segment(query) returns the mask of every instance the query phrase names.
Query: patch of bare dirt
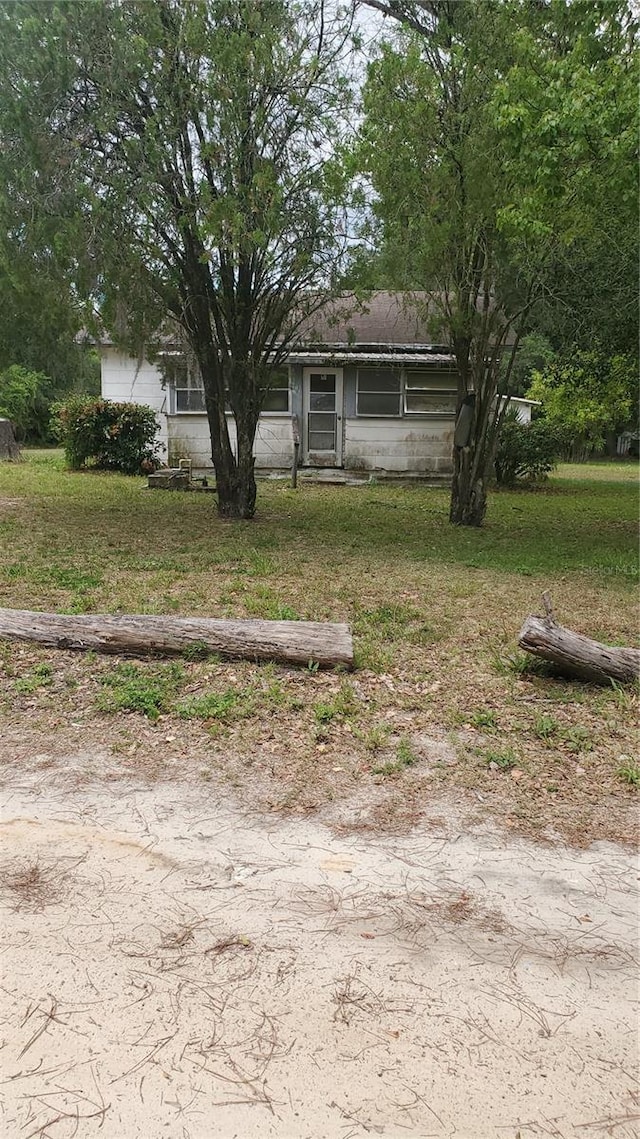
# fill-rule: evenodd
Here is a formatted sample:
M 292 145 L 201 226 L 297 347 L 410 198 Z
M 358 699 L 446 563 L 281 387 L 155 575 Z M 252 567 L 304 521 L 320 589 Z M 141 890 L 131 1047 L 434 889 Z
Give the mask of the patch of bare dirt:
M 0 843 L 1 1067 L 5 1134 L 70 1139 L 147 1139 L 164 1134 L 187 1139 L 355 1139 L 372 1135 L 458 1136 L 467 1139 L 604 1136 L 610 1132 L 625 1139 L 637 1134 L 635 995 L 638 876 L 630 854 L 605 844 L 584 851 L 533 844 L 500 831 L 486 820 L 471 833 L 452 803 L 439 799 L 440 821 L 401 835 L 342 834 L 318 820 L 285 819 L 252 811 L 220 782 L 130 779 L 120 770 L 112 781 L 104 752 L 93 759 L 94 781 L 76 782 L 75 773 L 90 766 L 86 751 L 46 769 L 12 770 L 5 791 Z

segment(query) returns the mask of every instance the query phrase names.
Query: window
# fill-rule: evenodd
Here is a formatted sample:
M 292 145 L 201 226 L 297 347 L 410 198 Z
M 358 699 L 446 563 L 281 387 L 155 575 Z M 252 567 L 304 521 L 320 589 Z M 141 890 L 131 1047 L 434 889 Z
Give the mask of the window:
M 206 410 L 203 385 L 199 373 L 194 369 L 190 369 L 184 357 L 165 357 L 164 366 L 164 373 L 172 394 L 172 408 L 175 413 L 198 413 L 203 414 Z
M 451 416 L 455 414 L 457 394 L 457 374 L 453 371 L 424 369 L 418 370 L 400 370 L 363 368 L 358 370 L 356 411 L 359 416 L 388 416 L 399 417 L 403 415 L 442 415 Z
M 172 394 L 171 405 L 174 413 L 187 413 L 206 414 L 206 408 L 203 384 L 197 369 L 189 367 L 183 357 L 165 357 L 164 372 Z M 272 372 L 270 385 L 264 396 L 262 410 L 269 413 L 289 413 L 289 387 L 288 368 L 283 368 Z M 227 413 L 232 410 L 227 402 L 226 407 Z
M 188 373 L 185 368 L 184 377 L 179 387 L 176 383 L 175 392 L 175 408 L 176 412 L 206 413 L 204 390 L 200 376 Z
M 287 367 L 274 370 L 271 374 L 269 386 L 264 395 L 262 406 L 263 411 L 269 413 L 289 413 L 289 379 Z
M 358 369 L 357 384 L 357 415 L 386 416 L 399 416 L 401 412 L 401 377 L 400 372 L 395 372 L 390 369 Z
M 422 371 L 407 371 L 405 377 L 405 393 L 404 406 L 405 414 L 436 415 L 451 415 L 455 413 L 457 394 L 457 378 L 455 372 L 439 372 L 424 370 Z

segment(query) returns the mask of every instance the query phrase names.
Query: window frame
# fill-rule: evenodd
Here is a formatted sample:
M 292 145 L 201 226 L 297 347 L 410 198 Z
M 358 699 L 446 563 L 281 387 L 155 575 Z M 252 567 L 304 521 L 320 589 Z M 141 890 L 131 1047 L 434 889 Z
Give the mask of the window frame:
M 457 396 L 457 373 L 451 369 L 440 369 L 417 368 L 404 370 L 403 385 L 403 415 L 409 418 L 423 417 L 431 419 L 455 417 Z M 452 406 L 450 410 L 440 410 L 430 411 L 409 409 L 407 398 L 408 392 L 417 392 L 425 394 L 450 394 L 452 398 Z M 452 386 L 448 388 L 426 385 L 409 387 L 407 383 L 407 376 L 413 374 L 423 374 L 428 378 L 430 370 L 432 375 L 442 377 L 450 375 L 452 380 Z
M 360 382 L 360 377 L 362 372 L 373 371 L 380 372 L 387 371 L 394 377 L 394 370 L 392 366 L 384 368 L 365 367 L 356 369 L 356 416 L 360 418 L 379 418 L 394 419 L 402 417 L 403 397 L 403 369 L 395 369 L 398 380 L 398 389 L 397 393 L 392 391 L 384 392 L 368 390 L 361 391 Z M 398 407 L 398 411 L 391 413 L 380 413 L 362 412 L 359 407 L 360 397 L 361 394 L 366 395 L 397 395 Z
M 175 373 L 167 382 L 170 396 L 169 401 L 170 415 L 183 416 L 196 415 L 203 416 L 207 415 L 204 387 L 199 372 L 189 368 L 187 361 L 183 357 L 182 360 L 176 358 L 174 365 L 177 373 L 179 367 L 187 383 L 177 383 Z M 289 367 L 285 365 L 282 370 L 286 375 L 286 385 L 273 385 L 266 391 L 271 392 L 286 392 L 286 410 L 277 410 L 261 409 L 260 416 L 289 416 L 291 412 L 291 384 Z M 197 410 L 186 410 L 178 407 L 178 392 L 202 392 L 202 408 Z M 232 410 L 227 402 L 225 409 L 227 415 L 232 415 Z
M 291 378 L 289 366 L 285 364 L 279 369 L 275 371 L 281 371 L 286 374 L 286 387 L 278 384 L 270 385 L 265 392 L 265 397 L 272 392 L 281 392 L 286 391 L 286 399 L 287 405 L 285 410 L 269 410 L 262 407 L 260 413 L 261 416 L 267 416 L 271 417 L 278 416 L 291 416 Z
M 200 415 L 206 415 L 206 405 L 204 395 L 204 388 L 199 372 L 193 370 L 189 365 L 185 357 L 175 352 L 172 360 L 174 371 L 172 375 L 167 378 L 167 385 L 169 393 L 169 400 L 170 414 L 179 416 Z M 202 392 L 202 409 L 183 409 L 178 407 L 178 392 Z M 182 373 L 179 380 L 184 382 L 178 382 L 178 370 Z
M 455 368 L 433 367 L 408 368 L 401 366 L 397 370 L 400 381 L 398 396 L 398 413 L 378 413 L 364 412 L 360 411 L 361 374 L 371 370 L 382 371 L 387 370 L 393 375 L 393 367 L 374 369 L 365 365 L 356 369 L 356 391 L 355 414 L 357 418 L 413 419 L 446 419 L 455 418 L 457 395 L 457 373 Z M 436 393 L 444 391 L 450 392 L 452 399 L 451 410 L 429 411 L 422 410 L 416 411 L 410 410 L 407 405 L 407 393 L 413 391 L 428 393 L 432 391 Z M 451 387 L 447 389 L 426 386 L 410 388 L 407 384 L 408 377 L 415 373 L 426 373 L 427 378 L 430 373 L 440 376 L 451 375 Z M 363 394 L 397 394 L 395 393 L 372 393 L 365 390 Z

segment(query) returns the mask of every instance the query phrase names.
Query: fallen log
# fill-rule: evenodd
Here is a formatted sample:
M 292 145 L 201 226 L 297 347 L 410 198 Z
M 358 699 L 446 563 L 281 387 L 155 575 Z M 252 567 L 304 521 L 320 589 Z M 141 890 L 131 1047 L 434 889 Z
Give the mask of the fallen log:
M 312 662 L 320 667 L 354 667 L 352 637 L 347 624 L 294 621 L 235 620 L 135 615 L 118 616 L 102 615 L 63 615 L 41 612 L 0 609 L 0 638 L 38 643 L 57 648 L 136 656 L 189 655 L 189 651 L 215 653 L 225 657 L 266 660 L 302 665 Z
M 608 684 L 612 681 L 627 683 L 640 677 L 640 650 L 627 647 L 614 647 L 598 642 L 564 627 L 555 620 L 549 594 L 545 593 L 543 597 L 546 612 L 544 617 L 532 615 L 525 620 L 519 635 L 518 643 L 523 650 L 552 664 L 565 675 L 574 676 L 601 684 Z

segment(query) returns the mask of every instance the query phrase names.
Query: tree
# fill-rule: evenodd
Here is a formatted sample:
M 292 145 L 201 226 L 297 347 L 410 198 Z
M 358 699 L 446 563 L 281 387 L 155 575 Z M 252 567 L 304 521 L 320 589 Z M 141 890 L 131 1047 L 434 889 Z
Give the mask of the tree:
M 585 458 L 591 453 L 604 449 L 606 433 L 629 426 L 635 418 L 637 424 L 637 366 L 633 356 L 620 355 L 609 358 L 607 354 L 595 348 L 589 351 L 576 351 L 570 357 L 558 360 L 544 371 L 534 373 L 529 395 L 543 403 L 544 421 L 554 428 L 562 430 L 575 460 Z
M 535 315 L 536 327 L 566 360 L 572 349 L 609 357 L 638 355 L 637 254 L 638 209 L 637 178 L 638 77 L 637 16 L 629 3 L 594 0 L 574 0 L 570 3 L 529 5 L 516 38 L 511 66 L 498 87 L 496 101 L 498 121 L 505 148 L 505 159 L 511 176 L 524 187 L 519 200 L 511 203 L 503 218 L 505 226 L 557 235 Z
M 519 338 L 531 328 L 533 306 L 548 294 L 553 271 L 595 227 L 594 209 L 582 210 L 593 194 L 602 204 L 607 185 L 614 198 L 606 216 L 615 216 L 616 172 L 624 167 L 623 194 L 629 185 L 630 137 L 626 128 L 616 154 L 612 132 L 628 111 L 631 18 L 626 3 L 529 3 L 525 0 L 490 0 L 482 5 L 467 0 L 368 0 L 369 6 L 398 22 L 402 29 L 369 67 L 358 156 L 374 190 L 372 213 L 382 233 L 377 260 L 394 284 L 428 290 L 439 315 L 439 328 L 455 354 L 459 374 L 458 413 L 450 519 L 454 524 L 482 525 L 486 508 L 486 491 L 501 414 L 495 399 L 499 384 L 509 391 Z M 581 110 L 581 99 L 605 81 L 607 91 L 624 76 L 624 106 L 597 116 L 593 98 Z M 606 153 L 615 167 L 603 170 L 601 159 Z
M 508 394 L 513 397 L 526 397 L 529 393 L 533 373 L 543 371 L 554 362 L 556 354 L 548 339 L 536 330 L 522 336 L 513 361 L 509 378 L 505 376 L 499 379 L 498 390 L 502 394 L 503 386 L 508 388 Z
M 351 36 L 349 14 L 333 5 L 330 16 L 322 0 L 206 0 L 139 0 L 42 4 L 21 0 L 1 5 L 5 38 L 3 65 L 17 104 L 14 121 L 24 151 L 47 183 L 75 196 L 71 234 L 80 226 L 86 251 L 85 276 L 93 264 L 103 320 L 118 337 L 142 352 L 170 322 L 181 334 L 202 375 L 221 516 L 251 518 L 256 500 L 253 447 L 260 407 L 272 373 L 285 359 L 304 319 L 319 305 L 339 265 L 341 206 L 332 194 L 326 167 L 350 97 L 350 85 L 339 69 Z M 225 409 L 231 407 L 236 430 L 235 452 Z M 59 159 L 51 178 L 51 152 Z
M 364 99 L 364 122 L 359 153 L 374 190 L 373 214 L 383 225 L 383 260 L 395 284 L 426 289 L 438 317 L 433 330 L 455 353 L 459 378 L 457 409 L 460 428 L 455 449 L 450 518 L 454 524 L 481 526 L 486 511 L 487 482 L 491 474 L 496 427 L 494 409 L 499 377 L 508 386 L 510 365 L 504 354 L 512 355 L 532 300 L 530 280 L 517 278 L 498 224 L 498 212 L 510 199 L 511 185 L 502 179 L 500 145 L 493 114 L 492 100 L 507 32 L 500 5 L 432 0 L 423 4 L 371 3 L 402 22 L 401 44 L 384 44 L 379 59 L 370 65 Z
M 78 337 L 86 315 L 79 294 L 80 276 L 76 249 L 83 247 L 80 231 L 72 240 L 71 226 L 76 197 L 67 190 L 61 172 L 59 148 L 37 147 L 37 158 L 27 147 L 27 142 L 38 143 L 25 129 L 24 106 L 37 96 L 37 87 L 22 85 L 10 54 L 11 35 L 0 40 L 0 267 L 0 373 L 16 367 L 42 376 L 38 415 L 30 419 L 26 434 L 41 441 L 47 436 L 49 401 L 70 390 L 99 390 L 99 360 L 95 351 Z M 45 52 L 41 59 L 42 83 L 50 62 Z M 35 196 L 36 175 L 45 192 L 39 202 Z M 0 9 L 1 31 L 7 31 L 7 12 Z M 56 74 L 55 60 L 50 73 Z
M 47 376 L 52 397 L 58 397 L 69 390 L 98 392 L 100 380 L 99 357 L 90 343 L 79 336 L 83 321 L 83 308 L 73 290 L 70 272 L 58 262 L 46 237 L 22 213 L 23 205 L 27 215 L 30 208 L 18 196 L 7 169 L 10 164 L 8 150 L 0 151 L 0 308 L 0 372 L 15 366 Z M 46 415 L 37 432 L 42 439 L 46 433 Z M 4 136 L 0 108 L 0 139 Z
M 48 412 L 50 401 L 50 382 L 44 374 L 30 371 L 15 364 L 0 373 L 0 417 L 7 417 L 12 423 L 17 439 L 22 442 L 25 438 L 38 439 L 46 434 L 48 423 Z

